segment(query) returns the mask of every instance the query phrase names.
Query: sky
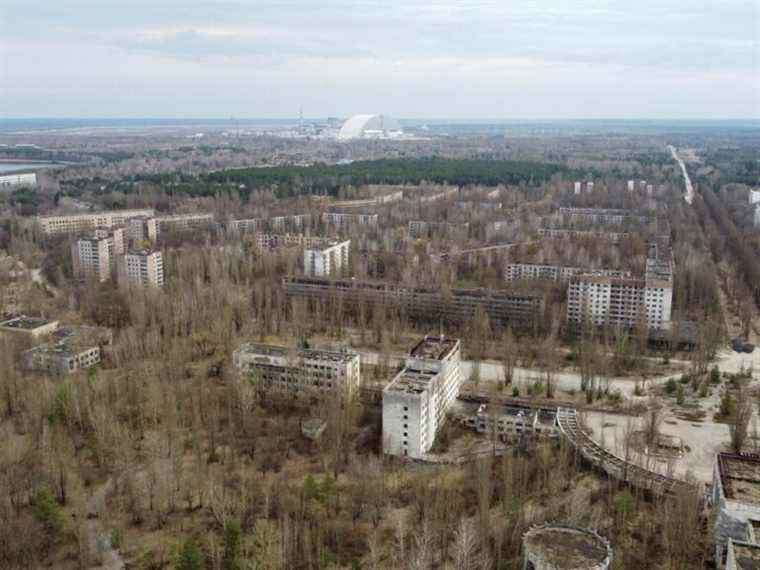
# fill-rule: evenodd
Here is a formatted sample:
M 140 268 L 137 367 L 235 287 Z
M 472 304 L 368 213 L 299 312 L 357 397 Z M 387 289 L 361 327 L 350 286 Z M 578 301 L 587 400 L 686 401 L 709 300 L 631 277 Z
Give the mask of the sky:
M 295 117 L 301 108 L 305 117 L 348 116 L 357 113 L 381 113 L 404 118 L 518 119 L 553 118 L 760 118 L 760 0 L 471 0 L 236 0 L 0 0 L 0 117 Z

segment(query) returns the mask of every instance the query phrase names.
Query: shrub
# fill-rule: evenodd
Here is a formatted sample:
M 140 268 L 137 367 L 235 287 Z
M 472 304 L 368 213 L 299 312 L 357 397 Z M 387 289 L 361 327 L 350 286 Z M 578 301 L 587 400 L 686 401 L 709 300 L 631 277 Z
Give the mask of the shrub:
M 685 390 L 683 385 L 679 384 L 676 389 L 676 403 L 681 406 L 684 402 L 685 398 Z
M 720 371 L 717 365 L 711 369 L 710 376 L 710 382 L 714 384 L 719 384 L 721 380 L 721 376 Z
M 65 519 L 61 507 L 56 501 L 52 493 L 46 487 L 37 492 L 33 500 L 33 513 L 36 519 L 45 525 L 46 528 L 55 536 L 60 535 L 63 531 L 65 527 Z
M 720 415 L 723 417 L 729 417 L 734 415 L 736 407 L 736 403 L 734 398 L 729 390 L 725 390 L 721 398 L 720 403 Z
M 674 394 L 677 390 L 677 386 L 675 378 L 670 377 L 666 383 L 665 388 L 666 392 L 670 395 Z

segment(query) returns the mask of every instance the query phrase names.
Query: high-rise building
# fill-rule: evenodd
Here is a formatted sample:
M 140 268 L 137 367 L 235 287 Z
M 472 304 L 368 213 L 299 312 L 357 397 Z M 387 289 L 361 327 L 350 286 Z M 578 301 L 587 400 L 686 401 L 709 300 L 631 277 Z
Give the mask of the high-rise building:
M 755 206 L 754 215 L 754 227 L 756 228 L 760 228 L 760 204 L 759 204 Z
M 576 181 L 574 184 L 574 194 L 577 195 L 581 194 L 582 183 L 580 181 Z
M 152 217 L 155 212 L 151 209 L 136 209 L 132 210 L 105 211 L 87 214 L 43 216 L 38 217 L 38 222 L 43 232 L 48 235 L 63 233 L 85 232 L 98 228 L 111 228 L 124 225 L 126 221 L 134 217 Z
M 633 192 L 635 189 L 635 181 L 633 180 L 628 180 L 627 183 L 627 188 L 629 192 Z
M 760 203 L 760 190 L 756 190 L 750 189 L 749 192 L 749 201 L 750 205 Z
M 76 241 L 72 246 L 72 255 L 74 274 L 79 277 L 92 276 L 103 282 L 111 278 L 112 271 L 115 267 L 117 257 L 124 253 L 124 232 L 120 227 L 112 230 L 104 228 L 97 228 L 92 237 L 82 238 Z
M 157 241 L 159 230 L 159 225 L 156 218 L 141 216 L 127 220 L 125 229 L 127 237 L 134 245 L 143 242 L 149 242 L 154 243 Z
M 145 287 L 149 286 L 156 287 L 162 287 L 164 283 L 164 272 L 162 256 L 161 252 L 157 250 L 131 250 L 124 256 L 122 278 L 124 282 Z
M 348 264 L 350 245 L 350 239 L 342 242 L 335 242 L 325 247 L 317 249 L 306 249 L 304 252 L 304 271 L 306 275 L 319 277 L 340 276 L 347 270 Z
M 412 349 L 403 369 L 383 390 L 382 401 L 382 440 L 383 450 L 386 454 L 419 458 L 423 457 L 433 445 L 437 432 L 445 421 L 447 411 L 458 395 L 462 380 L 460 368 L 460 340 L 441 336 L 426 336 Z

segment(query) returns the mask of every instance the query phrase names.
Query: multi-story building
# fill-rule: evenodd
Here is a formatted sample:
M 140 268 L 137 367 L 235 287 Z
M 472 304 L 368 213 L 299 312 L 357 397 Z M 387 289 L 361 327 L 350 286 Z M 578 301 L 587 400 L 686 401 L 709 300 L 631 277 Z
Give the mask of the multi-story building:
M 571 208 L 563 207 L 559 209 L 558 217 L 565 222 L 610 225 L 620 225 L 626 222 L 637 222 L 643 224 L 650 223 L 654 219 L 648 216 L 631 214 L 628 210 L 614 209 L 590 208 Z
M 329 205 L 334 208 L 361 208 L 375 206 L 400 201 L 403 199 L 403 190 L 395 190 L 397 191 L 390 192 L 370 198 L 364 199 L 334 201 Z
M 11 174 L 0 175 L 0 188 L 8 188 L 18 186 L 35 186 L 37 182 L 36 173 L 13 173 Z
M 287 277 L 283 280 L 286 296 L 319 300 L 327 303 L 337 300 L 345 303 L 346 308 L 357 308 L 363 304 L 383 306 L 387 309 L 399 311 L 409 316 L 431 323 L 450 322 L 465 323 L 471 320 L 480 308 L 487 316 L 493 326 L 509 325 L 515 327 L 531 325 L 544 311 L 544 296 L 535 292 L 518 292 L 484 289 L 452 289 L 446 292 L 437 288 L 409 287 L 387 282 L 352 279 L 333 279 L 314 277 Z
M 294 214 L 296 215 L 278 216 L 272 217 L 268 219 L 268 227 L 270 231 L 278 232 L 285 231 L 299 231 L 305 228 L 310 223 L 310 216 L 307 214 Z
M 580 267 L 565 266 L 533 263 L 511 263 L 506 266 L 504 273 L 505 280 L 509 282 L 523 280 L 546 280 L 558 282 L 568 282 L 573 276 L 591 271 Z M 592 271 L 596 275 L 614 277 L 625 277 L 630 276 L 630 272 L 610 269 L 600 269 Z
M 360 357 L 355 352 L 308 349 L 289 349 L 284 347 L 252 343 L 246 343 L 233 352 L 233 365 L 245 373 L 253 376 L 257 388 L 262 394 L 273 395 L 280 395 L 285 397 L 319 395 L 325 393 L 335 393 L 345 397 L 354 394 L 361 384 Z
M 669 244 L 664 240 L 651 242 L 644 277 L 619 276 L 589 272 L 573 276 L 570 281 L 567 297 L 567 319 L 570 324 L 579 325 L 586 322 L 598 326 L 607 325 L 632 329 L 640 323 L 645 323 L 649 331 L 670 329 L 672 306 L 672 256 Z
M 131 218 L 127 221 L 125 229 L 126 236 L 132 244 L 138 244 L 144 242 L 156 243 L 159 233 L 159 225 L 156 218 L 141 216 L 139 217 Z
M 749 203 L 750 205 L 759 204 L 760 202 L 760 190 L 749 189 Z
M 304 252 L 304 273 L 309 276 L 325 277 L 342 275 L 346 271 L 348 267 L 350 244 L 350 240 L 346 240 L 341 242 L 333 242 L 326 246 L 318 249 L 306 249 Z
M 437 432 L 446 420 L 446 413 L 458 395 L 462 380 L 460 368 L 460 340 L 441 336 L 426 336 L 412 349 L 403 369 L 382 391 L 382 413 L 383 417 L 382 438 L 383 451 L 387 454 L 421 459 L 433 445 Z
M 589 238 L 602 240 L 617 243 L 630 237 L 630 233 L 626 232 L 612 232 L 597 230 L 577 230 L 557 228 L 540 228 L 537 233 L 542 237 L 553 239 L 585 239 Z
M 712 483 L 710 491 L 710 501 L 716 513 L 714 531 L 716 553 L 715 558 L 719 567 L 732 568 L 732 545 L 753 545 L 755 553 L 760 542 L 760 456 L 748 454 L 718 453 L 715 458 Z M 734 566 L 734 568 L 746 568 L 758 567 L 754 566 Z M 737 553 L 733 552 L 733 563 Z
M 253 218 L 249 219 L 231 220 L 224 223 L 224 226 L 227 231 L 231 233 L 238 234 L 253 232 L 259 232 L 267 227 L 267 220 L 264 218 Z
M 760 204 L 755 205 L 755 206 L 753 222 L 755 228 L 760 228 Z
M 272 250 L 284 247 L 295 247 L 318 248 L 325 246 L 333 242 L 330 238 L 287 233 L 283 234 L 256 233 L 256 244 L 259 249 L 264 250 Z
M 145 287 L 162 287 L 164 283 L 164 272 L 162 255 L 160 251 L 156 250 L 131 250 L 124 256 L 121 277 L 122 282 Z
M 92 237 L 82 238 L 76 241 L 72 246 L 72 254 L 74 274 L 79 277 L 93 276 L 101 282 L 109 280 L 116 265 L 116 259 L 124 253 L 124 231 L 120 228 L 110 230 L 105 228 L 97 228 Z
M 29 337 L 36 338 L 50 334 L 56 330 L 59 325 L 58 321 L 22 315 L 0 322 L 0 332 L 14 333 L 28 335 Z
M 131 210 L 107 211 L 86 214 L 43 216 L 38 217 L 38 222 L 43 232 L 47 235 L 62 233 L 74 233 L 90 231 L 96 228 L 104 228 L 108 229 L 125 225 L 126 221 L 135 217 L 152 217 L 155 212 L 151 209 L 135 209 Z
M 181 232 L 210 226 L 213 222 L 213 214 L 180 214 L 176 215 L 166 216 L 156 218 L 159 232 L 168 232 L 172 231 Z
M 372 226 L 377 226 L 378 222 L 378 214 L 358 214 L 329 212 L 322 213 L 322 222 L 328 225 L 340 227 L 345 227 L 353 225 Z
M 418 199 L 420 203 L 426 203 L 450 198 L 458 193 L 458 187 L 445 187 L 445 189 L 439 192 L 436 192 L 432 194 L 421 194 Z
M 469 226 L 468 222 L 459 224 L 448 222 L 436 222 L 417 220 L 408 221 L 408 232 L 410 237 L 421 238 L 431 237 L 434 235 L 443 235 L 450 231 L 462 229 L 466 230 Z
M 103 353 L 103 347 L 111 343 L 112 337 L 111 331 L 106 328 L 81 326 L 77 327 L 65 326 L 57 329 L 51 333 L 51 342 L 37 346 L 22 353 L 22 360 L 26 369 L 57 375 L 65 375 L 80 369 L 84 369 L 94 365 L 101 361 Z

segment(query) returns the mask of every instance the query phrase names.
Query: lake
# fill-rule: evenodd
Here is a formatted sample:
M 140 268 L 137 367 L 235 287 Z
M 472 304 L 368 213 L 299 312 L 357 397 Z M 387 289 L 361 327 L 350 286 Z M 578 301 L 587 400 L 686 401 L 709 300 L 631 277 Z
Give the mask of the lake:
M 37 170 L 54 166 L 59 166 L 48 162 L 36 162 L 32 163 L 24 162 L 0 162 L 0 174 L 24 170 Z

